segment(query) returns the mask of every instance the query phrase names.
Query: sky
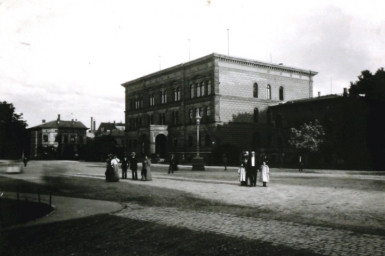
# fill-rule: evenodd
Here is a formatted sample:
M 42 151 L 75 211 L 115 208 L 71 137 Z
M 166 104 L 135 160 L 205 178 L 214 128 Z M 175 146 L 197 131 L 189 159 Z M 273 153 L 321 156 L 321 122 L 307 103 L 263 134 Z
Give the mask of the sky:
M 130 80 L 216 52 L 222 54 L 295 67 L 319 72 L 314 78 L 314 94 L 339 94 L 352 83 L 363 70 L 374 72 L 385 65 L 385 0 L 350 1 L 334 0 L 291 1 L 279 0 L 262 1 L 254 0 L 154 0 L 141 1 L 121 0 L 34 0 L 25 1 L 0 0 L 0 100 L 13 104 L 16 110 L 31 127 L 41 124 L 43 119 L 53 121 L 60 114 L 62 120 L 76 119 L 89 127 L 91 117 L 95 118 L 97 127 L 102 122 L 124 122 L 124 89 L 121 84 Z

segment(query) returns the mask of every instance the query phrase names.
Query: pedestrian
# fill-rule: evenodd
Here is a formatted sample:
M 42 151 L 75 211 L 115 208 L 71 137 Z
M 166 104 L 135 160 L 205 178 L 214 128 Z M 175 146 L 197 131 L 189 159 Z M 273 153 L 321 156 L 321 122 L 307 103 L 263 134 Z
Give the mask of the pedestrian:
M 264 187 L 266 187 L 268 182 L 269 182 L 269 166 L 265 163 L 267 162 L 263 161 L 261 166 L 260 169 L 261 173 L 260 177 L 261 181 L 262 182 Z
M 149 158 L 145 155 L 142 163 L 141 180 L 146 181 L 151 181 L 152 179 L 151 170 L 150 165 L 151 167 L 151 162 Z
M 120 160 L 117 157 L 117 155 L 114 155 L 112 160 L 111 161 L 111 165 L 113 170 L 112 179 L 111 181 L 115 181 L 113 182 L 119 181 L 120 177 L 119 172 L 119 164 Z
M 298 162 L 299 168 L 299 172 L 303 172 L 303 166 L 302 155 L 299 155 L 299 164 Z
M 26 167 L 27 166 L 28 158 L 26 157 L 23 158 L 24 167 Z
M 250 159 L 250 163 L 251 183 L 250 185 L 255 187 L 257 182 L 257 172 L 258 170 L 256 160 L 255 153 L 253 150 L 251 153 Z
M 108 154 L 106 161 L 106 169 L 105 173 L 106 181 L 110 181 L 112 180 L 112 176 L 113 170 L 111 163 L 112 158 L 112 154 Z
M 227 154 L 223 154 L 222 158 L 224 167 L 225 172 L 227 169 L 228 159 Z
M 240 185 L 243 186 L 247 185 L 246 166 L 247 168 L 248 162 L 248 151 L 244 151 L 242 154 L 242 158 L 240 168 L 238 170 Z
M 176 169 L 177 164 L 176 161 L 174 154 L 171 154 L 169 167 L 168 174 L 171 174 L 169 173 L 173 174 Z
M 130 168 L 132 172 L 132 180 L 138 180 L 137 170 L 138 166 L 138 162 L 136 157 L 136 153 L 134 152 L 132 152 L 131 155 L 129 162 Z
M 128 156 L 124 156 L 122 160 L 121 166 L 122 168 L 122 179 L 127 179 L 127 168 L 128 170 L 129 161 L 127 157 Z

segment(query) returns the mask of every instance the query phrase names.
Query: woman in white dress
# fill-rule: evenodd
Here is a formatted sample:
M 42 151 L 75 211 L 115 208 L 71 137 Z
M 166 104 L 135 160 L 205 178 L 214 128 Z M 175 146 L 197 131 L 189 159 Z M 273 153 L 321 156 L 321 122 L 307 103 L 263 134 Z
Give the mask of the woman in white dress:
M 261 181 L 262 182 L 264 187 L 266 187 L 268 182 L 269 182 L 269 167 L 264 160 L 260 168 L 261 173 L 260 177 Z

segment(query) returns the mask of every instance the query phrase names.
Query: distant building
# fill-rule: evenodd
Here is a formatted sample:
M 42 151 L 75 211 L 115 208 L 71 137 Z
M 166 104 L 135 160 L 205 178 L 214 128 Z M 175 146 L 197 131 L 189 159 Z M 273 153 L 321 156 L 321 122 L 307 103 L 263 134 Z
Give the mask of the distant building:
M 124 123 L 120 123 L 112 122 L 114 123 L 108 122 L 101 122 L 97 130 L 95 132 L 95 137 L 106 136 L 111 136 L 114 138 L 117 148 L 124 148 L 125 134 L 125 125 Z
M 251 60 L 227 56 L 216 53 L 145 76 L 122 84 L 125 89 L 126 103 L 125 112 L 126 134 L 126 143 L 128 151 L 135 151 L 142 154 L 156 154 L 165 158 L 171 151 L 188 158 L 195 154 L 197 146 L 196 117 L 198 113 L 201 118 L 199 141 L 201 152 L 206 158 L 221 146 L 229 145 L 244 150 L 254 150 L 261 154 L 273 148 L 273 134 L 269 125 L 268 107 L 287 101 L 313 97 L 313 77 L 318 73 L 313 71 Z
M 88 128 L 81 122 L 74 120 L 69 121 L 61 120 L 59 114 L 57 120 L 48 122 L 42 121 L 42 124 L 28 129 L 30 137 L 30 157 L 33 158 L 44 159 L 48 158 L 55 159 L 75 159 L 79 157 L 79 153 L 80 147 L 86 143 L 86 132 Z

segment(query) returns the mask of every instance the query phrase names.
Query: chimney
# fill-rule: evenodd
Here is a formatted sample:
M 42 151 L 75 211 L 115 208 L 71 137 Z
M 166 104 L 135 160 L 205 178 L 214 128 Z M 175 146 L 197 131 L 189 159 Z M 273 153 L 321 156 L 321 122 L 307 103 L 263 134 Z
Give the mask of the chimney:
M 60 121 L 60 114 L 58 114 L 57 121 Z
M 347 88 L 343 88 L 343 96 L 346 97 L 348 96 L 348 93 Z
M 318 97 L 322 96 L 321 95 L 321 92 L 319 90 L 318 92 Z
M 46 121 L 44 118 L 42 121 L 43 125 Z
M 94 120 L 93 122 L 93 117 L 91 117 L 90 130 L 93 131 L 93 124 Z
M 93 124 L 93 131 L 97 130 L 96 129 L 96 121 L 94 119 Z

